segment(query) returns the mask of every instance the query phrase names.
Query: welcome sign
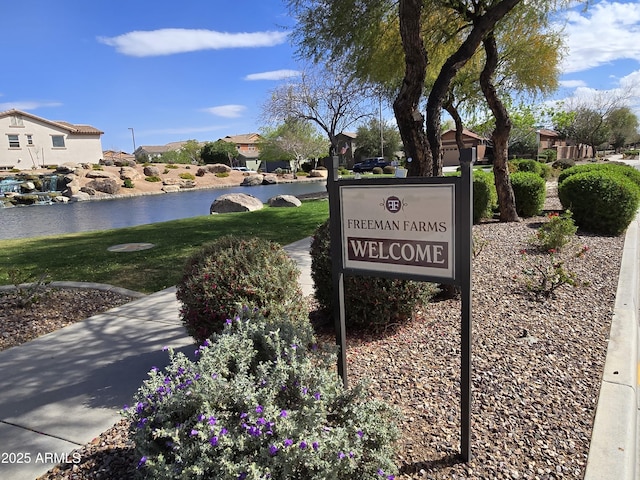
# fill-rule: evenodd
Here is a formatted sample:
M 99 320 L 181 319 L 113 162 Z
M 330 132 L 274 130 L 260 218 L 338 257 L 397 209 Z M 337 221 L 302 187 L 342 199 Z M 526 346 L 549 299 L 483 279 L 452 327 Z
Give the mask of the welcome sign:
M 455 184 L 414 185 L 347 185 L 340 187 L 341 226 L 344 268 L 361 270 L 400 273 L 417 277 L 453 279 L 455 275 Z

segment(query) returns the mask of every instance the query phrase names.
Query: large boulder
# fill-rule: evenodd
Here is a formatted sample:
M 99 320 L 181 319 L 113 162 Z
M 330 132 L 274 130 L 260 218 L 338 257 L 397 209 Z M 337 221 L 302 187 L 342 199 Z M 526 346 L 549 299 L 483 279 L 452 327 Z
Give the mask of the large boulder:
M 265 185 L 271 185 L 276 184 L 278 183 L 278 179 L 276 175 L 272 174 L 266 174 L 264 176 L 262 184 Z
M 102 178 L 98 179 L 95 179 L 89 182 L 86 186 L 98 192 L 101 192 L 109 194 L 115 194 L 119 192 L 120 188 L 119 182 L 111 178 Z
M 179 185 L 175 184 L 174 185 L 168 184 L 166 184 L 160 189 L 166 193 L 170 193 L 179 192 L 181 189 Z
M 246 176 L 241 184 L 241 186 L 255 186 L 262 185 L 264 178 L 265 177 L 261 174 L 253 174 Z
M 125 180 L 129 180 L 133 182 L 144 179 L 144 176 L 139 173 L 137 169 L 127 166 L 123 166 L 125 167 L 121 167 L 119 174 L 120 174 L 120 179 L 124 181 Z
M 228 173 L 233 169 L 229 166 L 224 164 L 216 163 L 218 164 L 211 164 L 206 166 L 207 171 L 214 174 L 219 173 Z
M 106 171 L 96 170 L 92 170 L 88 172 L 87 172 L 85 176 L 86 178 L 97 179 L 112 179 L 116 178 L 115 174 Z
M 328 170 L 318 170 L 314 169 L 310 171 L 308 176 L 310 177 L 323 178 L 327 178 L 328 176 Z
M 292 195 L 276 195 L 278 196 L 271 197 L 268 201 L 269 206 L 274 207 L 300 207 L 302 203 L 298 198 Z
M 225 194 L 219 197 L 211 204 L 210 213 L 213 214 L 239 212 L 253 211 L 262 209 L 264 206 L 261 200 L 251 195 L 239 193 L 231 193 L 229 194 Z
M 71 194 L 69 201 L 72 202 L 78 202 L 90 200 L 90 195 L 84 192 L 79 192 L 72 195 Z
M 62 165 L 58 165 L 56 168 L 55 172 L 59 174 L 74 174 L 78 166 L 76 163 L 63 163 Z
M 148 165 L 144 167 L 143 171 L 144 175 L 148 177 L 155 176 L 160 176 L 160 171 L 158 167 Z

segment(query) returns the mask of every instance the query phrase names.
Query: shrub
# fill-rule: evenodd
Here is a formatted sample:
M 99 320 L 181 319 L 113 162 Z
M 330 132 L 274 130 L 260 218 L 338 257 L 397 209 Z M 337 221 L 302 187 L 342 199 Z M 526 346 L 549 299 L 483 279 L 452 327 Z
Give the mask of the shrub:
M 551 174 L 551 170 L 550 166 L 535 160 L 525 159 L 520 159 L 518 160 L 513 160 L 508 162 L 509 169 L 510 173 L 523 172 L 527 172 L 534 173 L 544 179 L 549 178 Z
M 519 216 L 525 217 L 529 217 L 537 215 L 542 211 L 546 195 L 546 184 L 545 180 L 535 173 L 529 172 L 516 172 L 510 176 L 512 188 L 514 193 L 516 205 L 516 210 Z
M 383 169 L 380 167 L 374 167 L 372 170 L 372 174 L 377 175 L 379 175 L 383 173 Z
M 395 170 L 395 167 L 391 165 L 386 165 L 388 166 L 383 167 L 383 173 L 386 174 L 394 174 Z
M 543 158 L 546 163 L 551 163 L 557 160 L 557 150 L 553 149 L 545 149 L 539 156 L 542 160 Z
M 184 172 L 186 173 L 180 173 L 179 176 L 181 179 L 190 180 L 195 180 L 195 176 L 193 174 Z
M 100 171 L 104 170 L 103 166 L 99 164 L 92 164 L 91 166 L 92 170 L 99 171 Z
M 146 178 L 145 176 L 145 181 L 150 182 L 158 182 L 162 181 L 160 177 L 156 176 L 147 176 Z
M 605 170 L 595 170 L 571 175 L 559 184 L 558 191 L 559 198 L 564 208 L 570 208 L 576 223 L 579 227 L 591 232 L 609 235 L 619 235 L 624 231 L 635 216 L 640 200 L 640 190 L 628 177 Z
M 266 318 L 288 316 L 293 323 L 308 322 L 308 310 L 298 284 L 299 271 L 295 262 L 289 258 L 280 245 L 257 238 L 249 238 L 243 239 L 228 235 L 219 238 L 209 244 L 205 245 L 188 259 L 181 279 L 177 285 L 177 297 L 181 304 L 181 318 L 189 334 L 201 343 L 212 334 L 221 331 L 226 320 L 232 317 L 241 307 L 257 308 Z
M 495 187 L 494 177 L 492 173 L 481 170 L 474 170 L 473 177 L 473 222 L 478 223 L 483 218 L 491 218 L 493 214 L 493 210 L 497 205 L 497 193 Z
M 308 177 L 309 173 L 304 171 L 299 171 L 295 174 L 299 177 Z
M 345 321 L 347 326 L 365 327 L 379 325 L 384 325 L 398 321 L 403 321 L 412 316 L 416 307 L 427 302 L 434 293 L 434 287 L 428 283 L 404 280 L 355 275 L 345 275 L 344 282 L 344 296 L 346 315 Z M 312 260 L 311 275 L 314 281 L 315 297 L 321 308 L 327 312 L 332 312 L 333 302 L 332 271 L 330 253 L 330 232 L 328 220 L 317 228 L 313 238 L 310 251 Z
M 128 178 L 127 178 L 125 179 L 124 180 L 124 185 L 123 183 L 124 188 L 134 188 L 135 186 L 132 180 Z
M 633 167 L 622 163 L 596 163 L 594 164 L 587 164 L 579 165 L 565 170 L 558 176 L 558 184 L 560 184 L 569 177 L 576 174 L 595 171 L 603 171 L 613 175 L 620 175 L 628 177 L 633 183 L 640 187 L 640 172 Z
M 224 178 L 229 176 L 230 175 L 229 172 L 225 171 L 223 172 L 219 172 L 214 175 L 219 178 Z
M 167 164 L 166 167 L 168 169 L 176 169 L 180 168 L 176 165 L 171 163 L 169 164 Z
M 163 480 L 205 478 L 220 480 L 259 479 L 339 480 L 392 478 L 397 471 L 393 461 L 392 443 L 399 437 L 390 408 L 375 399 L 360 385 L 345 391 L 335 372 L 335 356 L 303 347 L 301 339 L 287 322 L 269 324 L 260 318 L 243 316 L 226 325 L 222 333 L 197 349 L 197 361 L 192 362 L 183 354 L 169 351 L 170 365 L 163 371 L 154 368 L 134 397 L 134 406 L 124 408 L 140 460 L 140 468 L 145 477 Z
M 538 230 L 535 237 L 532 242 L 539 248 L 544 251 L 554 251 L 559 250 L 571 241 L 571 238 L 575 235 L 577 228 L 573 220 L 571 211 L 569 209 L 561 215 L 554 213 L 548 215 L 548 221 L 541 226 Z
M 571 159 L 559 159 L 561 160 L 557 160 L 552 163 L 552 168 L 563 171 L 574 166 L 575 166 L 575 161 Z
M 633 150 L 628 150 L 624 152 L 623 153 L 623 158 L 629 159 L 637 157 L 640 153 L 640 150 L 635 149 Z

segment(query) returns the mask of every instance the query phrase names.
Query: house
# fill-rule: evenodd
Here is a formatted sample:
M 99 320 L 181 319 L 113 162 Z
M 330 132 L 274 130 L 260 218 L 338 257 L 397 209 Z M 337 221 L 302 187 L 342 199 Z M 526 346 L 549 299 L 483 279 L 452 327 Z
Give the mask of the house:
M 89 125 L 72 124 L 64 121 L 52 121 L 20 110 L 12 109 L 0 113 L 0 142 L 5 142 L 3 147 L 0 143 L 0 169 L 8 170 L 14 168 L 24 170 L 62 164 L 67 162 L 80 163 L 98 163 L 103 156 L 101 140 L 102 131 Z
M 444 132 L 441 137 L 441 142 L 443 154 L 443 166 L 459 166 L 459 152 L 455 137 L 456 129 L 451 129 Z M 476 147 L 476 162 L 484 162 L 488 160 L 486 157 L 487 151 L 487 139 L 467 129 L 463 129 L 462 135 L 465 148 L 469 148 Z
M 163 145 L 161 146 L 139 146 L 134 152 L 135 159 L 136 158 L 147 156 L 146 157 L 149 161 L 153 162 L 153 160 L 158 158 L 168 151 L 175 150 L 167 145 Z
M 249 133 L 247 134 L 243 134 L 223 137 L 221 140 L 236 144 L 235 145 L 239 153 L 238 159 L 238 165 L 233 166 L 244 166 L 252 170 L 258 170 L 260 166 L 258 142 L 263 138 L 257 133 Z
M 580 159 L 592 157 L 592 148 L 593 147 L 581 144 L 577 144 L 567 139 L 560 139 L 560 135 L 555 131 L 547 129 L 541 129 L 536 131 L 538 150 L 538 154 L 540 154 L 546 150 L 551 149 L 556 150 L 556 159 Z
M 126 152 L 122 151 L 107 150 L 103 152 L 103 160 L 108 162 L 119 163 L 135 163 L 135 156 Z

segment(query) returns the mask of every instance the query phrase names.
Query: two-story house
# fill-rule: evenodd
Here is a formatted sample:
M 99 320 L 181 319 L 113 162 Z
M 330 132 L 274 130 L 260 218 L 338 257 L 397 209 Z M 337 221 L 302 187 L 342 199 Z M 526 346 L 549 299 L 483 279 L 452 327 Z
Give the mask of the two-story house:
M 62 164 L 67 162 L 82 163 L 98 163 L 103 156 L 101 140 L 102 131 L 89 125 L 81 125 L 60 121 L 53 121 L 19 110 L 13 109 L 0 112 L 0 169 L 6 170 L 15 168 L 23 170 Z

